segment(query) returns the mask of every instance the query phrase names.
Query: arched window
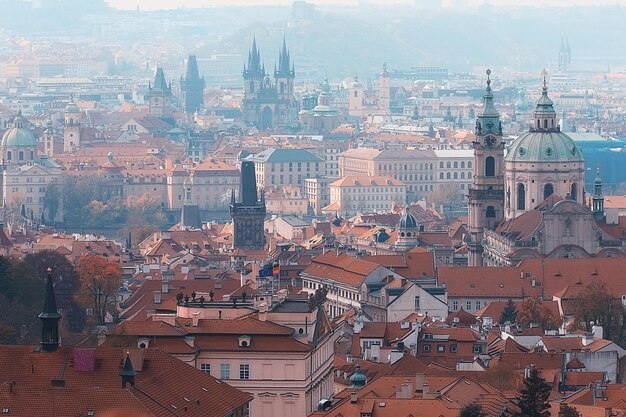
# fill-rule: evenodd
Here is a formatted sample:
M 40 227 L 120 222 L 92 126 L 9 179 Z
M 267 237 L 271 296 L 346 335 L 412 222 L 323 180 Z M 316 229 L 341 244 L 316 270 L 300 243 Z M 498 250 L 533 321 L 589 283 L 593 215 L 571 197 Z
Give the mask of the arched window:
M 544 119 L 544 128 L 547 129 L 548 127 L 548 123 L 547 119 Z
M 541 123 L 539 119 L 537 119 L 537 128 L 540 128 L 541 127 Z
M 485 163 L 485 176 L 490 177 L 496 176 L 495 175 L 495 158 L 491 156 L 490 156 L 486 158 Z
M 461 164 L 461 168 L 465 168 L 465 161 L 462 161 Z
M 467 174 L 467 178 L 470 179 L 472 178 L 472 172 L 468 172 Z
M 573 200 L 577 200 L 577 183 L 572 183 L 570 191 L 570 198 Z
M 430 168 L 428 169 L 432 170 L 433 169 L 433 165 L 434 164 L 430 163 Z
M 444 168 L 444 163 L 442 160 L 440 163 L 440 168 Z
M 525 210 L 525 187 L 524 185 L 520 183 L 517 187 L 517 209 L 520 210 Z
M 550 183 L 549 183 L 544 186 L 544 199 L 545 199 L 550 196 L 554 192 L 553 187 L 554 186 Z
M 444 173 L 440 173 L 440 179 L 444 179 Z
M 446 179 L 451 179 L 451 174 L 452 173 L 448 172 L 446 174 Z
M 13 160 L 12 159 L 12 151 L 7 151 L 6 158 L 9 161 Z
M 34 160 L 34 151 L 31 150 L 30 153 L 30 159 L 31 161 Z
M 451 168 L 451 163 L 449 160 L 446 164 L 447 169 L 448 168 Z
M 250 92 L 254 93 L 255 89 L 254 82 L 252 81 L 250 81 Z
M 455 172 L 454 171 L 453 176 L 454 179 L 458 179 L 458 174 L 459 173 Z
M 358 98 L 358 93 L 355 89 L 354 94 L 355 99 L 357 96 Z
M 458 168 L 458 163 L 456 160 L 453 165 L 455 167 L 453 168 Z
M 465 172 L 461 172 L 461 179 L 465 179 Z
M 467 168 L 471 169 L 472 167 L 472 162 L 470 161 L 468 161 Z
M 18 155 L 18 159 L 19 161 L 23 161 L 24 159 L 24 153 L 23 151 L 19 151 Z
M 488 206 L 486 210 L 486 216 L 488 219 L 495 218 L 496 216 L 495 208 L 492 206 Z

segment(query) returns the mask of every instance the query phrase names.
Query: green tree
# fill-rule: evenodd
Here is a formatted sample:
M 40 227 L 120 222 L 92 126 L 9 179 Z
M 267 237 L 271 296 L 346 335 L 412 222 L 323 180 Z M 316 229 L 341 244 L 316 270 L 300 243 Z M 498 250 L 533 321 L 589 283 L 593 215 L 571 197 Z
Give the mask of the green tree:
M 482 408 L 481 404 L 476 403 L 472 403 L 465 406 L 460 410 L 459 417 L 486 417 L 487 415 Z
M 514 417 L 550 417 L 551 414 L 549 410 L 550 406 L 548 400 L 551 389 L 544 379 L 539 376 L 537 369 L 531 368 L 528 375 L 524 381 L 524 386 L 516 397 L 519 408 L 519 412 L 514 413 Z
M 559 410 L 559 417 L 581 417 L 580 413 L 576 408 L 572 407 L 567 404 L 562 403 Z
M 515 304 L 511 298 L 509 298 L 506 304 L 504 309 L 501 314 L 499 321 L 500 324 L 503 325 L 508 322 L 512 324 L 517 322 L 516 321 L 518 313 Z
M 43 198 L 44 208 L 48 213 L 48 218 L 53 224 L 55 221 L 57 216 L 59 204 L 59 188 L 56 183 L 50 182 L 46 187 L 45 194 Z M 42 216 L 43 218 L 43 211 Z

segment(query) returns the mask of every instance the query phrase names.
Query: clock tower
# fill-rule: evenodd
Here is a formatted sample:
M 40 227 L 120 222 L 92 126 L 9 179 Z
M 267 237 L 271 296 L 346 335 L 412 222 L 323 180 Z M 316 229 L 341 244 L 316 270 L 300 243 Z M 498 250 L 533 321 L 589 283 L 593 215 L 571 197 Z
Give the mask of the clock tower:
M 483 106 L 477 117 L 475 131 L 476 139 L 473 143 L 475 157 L 473 183 L 469 191 L 469 213 L 468 218 L 469 234 L 466 238 L 469 248 L 469 266 L 483 266 L 482 254 L 483 250 L 482 243 L 485 230 L 493 230 L 503 220 L 504 194 L 504 144 L 502 138 L 502 126 L 499 115 L 493 104 L 493 97 L 490 77 L 491 71 L 487 69 L 487 85 L 483 100 Z

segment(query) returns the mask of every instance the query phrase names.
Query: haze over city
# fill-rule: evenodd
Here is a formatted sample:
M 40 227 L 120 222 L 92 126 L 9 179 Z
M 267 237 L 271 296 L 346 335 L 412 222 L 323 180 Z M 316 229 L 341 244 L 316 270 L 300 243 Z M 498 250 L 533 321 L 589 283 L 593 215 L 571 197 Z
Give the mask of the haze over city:
M 0 415 L 32 417 L 80 416 L 303 417 L 626 417 L 626 4 L 622 1 L 384 0 L 214 0 L 16 0 L 4 6 L 0 36 Z

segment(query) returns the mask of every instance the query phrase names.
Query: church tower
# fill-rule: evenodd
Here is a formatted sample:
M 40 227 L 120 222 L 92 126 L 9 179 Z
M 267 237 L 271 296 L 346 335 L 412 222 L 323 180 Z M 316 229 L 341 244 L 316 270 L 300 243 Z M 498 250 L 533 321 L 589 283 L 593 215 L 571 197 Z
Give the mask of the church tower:
M 233 223 L 233 249 L 242 249 L 263 250 L 265 246 L 264 223 L 266 212 L 265 200 L 263 190 L 260 190 L 261 194 L 260 200 L 257 193 L 254 161 L 243 161 L 241 165 L 241 174 L 240 181 L 239 202 L 236 201 L 234 190 L 232 192 L 230 211 Z
M 183 103 L 185 112 L 189 114 L 193 113 L 201 109 L 204 103 L 203 98 L 203 94 L 205 86 L 205 82 L 204 77 L 200 78 L 198 67 L 197 60 L 195 55 L 189 55 L 185 77 L 180 80 Z
M 81 114 L 80 110 L 73 101 L 70 101 L 64 111 L 64 153 L 72 152 L 80 148 L 80 120 Z
M 503 220 L 504 198 L 504 152 L 505 146 L 502 140 L 502 126 L 499 115 L 494 105 L 490 77 L 491 71 L 487 69 L 487 85 L 483 100 L 483 107 L 477 116 L 475 132 L 477 138 L 473 143 L 475 157 L 473 184 L 469 191 L 469 236 L 466 240 L 469 244 L 469 266 L 482 266 L 482 241 L 485 230 L 493 230 Z
M 44 134 L 43 138 L 44 142 L 44 152 L 49 158 L 53 156 L 54 152 L 54 134 L 53 130 L 52 121 L 48 120 Z
M 261 63 L 260 51 L 257 47 L 256 36 L 253 41 L 251 50 L 249 52 L 248 59 L 244 66 L 243 72 L 244 86 L 243 112 L 244 120 L 251 125 L 257 123 L 258 105 L 257 100 L 264 80 L 266 75 L 264 67 Z
M 378 107 L 380 111 L 383 116 L 390 116 L 390 82 L 389 75 L 387 71 L 387 65 L 388 64 L 384 63 L 379 79 Z
M 594 181 L 594 192 L 592 198 L 592 210 L 594 218 L 598 221 L 602 220 L 605 214 L 604 211 L 604 198 L 602 188 L 602 180 L 601 180 L 599 168 L 598 167 L 596 177 Z
M 168 85 L 162 67 L 157 67 L 154 81 L 152 85 L 149 85 L 149 91 L 148 95 L 149 101 L 149 115 L 162 118 L 170 116 L 170 112 L 172 100 L 172 94 L 171 85 Z

